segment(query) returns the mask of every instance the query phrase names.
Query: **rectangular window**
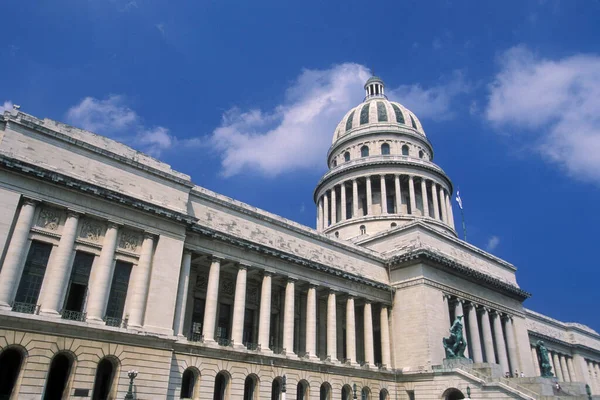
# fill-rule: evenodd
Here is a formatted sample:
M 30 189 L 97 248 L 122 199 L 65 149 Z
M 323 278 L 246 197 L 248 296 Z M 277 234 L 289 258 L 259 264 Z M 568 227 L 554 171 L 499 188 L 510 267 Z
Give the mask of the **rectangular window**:
M 15 310 L 34 314 L 46 269 L 53 246 L 51 244 L 34 241 L 32 241 L 18 288 L 15 300 Z
M 67 294 L 64 309 L 65 311 L 82 312 L 87 294 L 88 284 L 90 274 L 95 255 L 78 251 L 77 250 L 75 257 L 69 282 Z
M 216 336 L 220 339 L 229 339 L 229 335 L 231 315 L 231 306 L 228 304 L 220 303 L 219 310 L 219 314 L 217 328 L 217 332 Z
M 193 308 L 191 325 L 190 340 L 198 341 L 203 334 L 203 325 L 205 305 L 205 299 L 195 298 L 193 300 Z
M 122 319 L 131 271 L 133 266 L 132 263 L 117 261 L 115 266 L 106 313 L 106 317 L 114 319 Z

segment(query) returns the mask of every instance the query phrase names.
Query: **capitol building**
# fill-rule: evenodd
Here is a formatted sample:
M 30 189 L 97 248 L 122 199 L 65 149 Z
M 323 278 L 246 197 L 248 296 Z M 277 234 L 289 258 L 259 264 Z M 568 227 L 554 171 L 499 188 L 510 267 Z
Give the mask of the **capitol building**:
M 558 321 L 522 306 L 531 293 L 519 286 L 515 266 L 458 238 L 452 204 L 455 189 L 450 178 L 434 161 L 434 150 L 418 117 L 402 105 L 387 99 L 383 80 L 373 76 L 365 83 L 365 101 L 350 110 L 333 130 L 333 140 L 326 156 L 328 168 L 315 187 L 316 229 L 302 225 L 195 185 L 188 175 L 114 140 L 49 119 L 39 119 L 15 108 L 0 115 L 0 400 L 110 399 L 305 400 L 406 400 L 600 398 L 600 334 L 582 324 Z M 465 341 L 464 357 L 449 358 L 444 344 L 454 325 Z M 552 376 L 543 377 L 546 364 Z

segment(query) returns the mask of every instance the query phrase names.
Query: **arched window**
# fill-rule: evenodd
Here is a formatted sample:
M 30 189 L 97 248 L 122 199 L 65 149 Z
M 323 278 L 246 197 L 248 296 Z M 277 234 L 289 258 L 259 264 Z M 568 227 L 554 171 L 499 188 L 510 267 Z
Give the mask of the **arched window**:
M 191 399 L 195 397 L 196 383 L 198 379 L 198 373 L 192 368 L 187 368 L 183 373 L 181 387 L 180 398 L 185 399 Z
M 419 154 L 419 158 L 423 159 L 422 158 L 424 157 L 424 153 L 421 149 L 418 154 Z
M 409 154 L 409 147 L 407 145 L 403 145 L 401 149 L 403 157 L 404 156 L 408 156 Z
M 379 400 L 389 400 L 389 395 L 386 389 L 381 389 L 379 396 Z
M 446 400 L 456 400 L 463 399 L 465 398 L 463 393 L 459 390 L 455 388 L 448 388 L 444 393 L 442 397 Z
M 336 231 L 334 234 L 336 238 L 339 238 L 339 231 Z
M 309 385 L 307 381 L 306 380 L 302 380 L 298 383 L 297 388 L 297 400 L 308 400 L 309 396 Z
M 92 400 L 107 400 L 111 394 L 111 390 L 113 386 L 113 382 L 115 374 L 115 365 L 108 358 L 103 358 L 98 364 L 95 379 Z
M 349 152 L 345 152 L 344 154 L 344 158 L 345 162 L 351 161 L 350 160 L 350 154 Z
M 220 371 L 217 375 L 215 379 L 214 393 L 213 400 L 225 400 L 226 398 L 229 381 L 228 375 L 224 371 Z
M 353 391 L 350 385 L 344 385 L 342 388 L 341 400 L 352 400 L 353 398 Z
M 371 393 L 369 388 L 367 387 L 363 387 L 361 391 L 361 400 L 370 400 L 371 398 Z
M 337 165 L 337 160 L 334 159 L 332 162 L 332 167 L 336 167 Z
M 66 389 L 71 371 L 72 363 L 72 358 L 63 353 L 58 353 L 53 359 L 50 365 L 50 368 L 47 377 L 46 386 L 43 399 L 46 400 L 58 400 L 62 399 Z
M 410 115 L 411 123 L 413 128 L 416 129 L 417 129 L 417 126 L 415 120 L 412 115 Z
M 321 385 L 320 390 L 320 400 L 331 400 L 331 387 L 328 382 L 325 382 Z
M 381 154 L 384 155 L 389 155 L 390 153 L 390 145 L 387 143 L 385 143 L 381 145 Z
M 244 388 L 244 395 L 243 400 L 253 400 L 258 399 L 257 389 L 258 385 L 257 386 L 258 378 L 253 374 L 246 377 Z
M 397 223 L 393 222 L 390 224 L 391 229 L 392 228 L 393 228 L 397 226 Z
M 359 229 L 360 229 L 360 234 L 362 235 L 366 234 L 366 229 L 365 225 L 361 225 Z
M 13 392 L 14 391 L 21 368 L 23 360 L 22 352 L 14 348 L 6 348 L 0 355 L 0 399 L 10 399 Z
M 361 157 L 365 157 L 369 156 L 369 147 L 365 145 L 361 147 Z
M 282 378 L 280 377 L 276 377 L 273 381 L 272 386 L 272 390 L 271 399 L 274 400 L 279 400 L 281 399 L 282 391 Z

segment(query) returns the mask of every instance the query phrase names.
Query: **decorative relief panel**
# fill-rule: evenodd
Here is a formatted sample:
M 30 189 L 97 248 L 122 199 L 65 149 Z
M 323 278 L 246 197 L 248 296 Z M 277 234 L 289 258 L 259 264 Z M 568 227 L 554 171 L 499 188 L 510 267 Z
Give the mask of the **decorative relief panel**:
M 257 305 L 259 301 L 259 298 L 258 287 L 254 286 L 250 286 L 247 291 L 247 295 L 246 300 L 247 304 L 253 305 Z
M 220 287 L 221 293 L 225 296 L 233 296 L 235 290 L 235 286 L 233 280 L 229 279 L 222 279 L 221 282 L 221 289 Z
M 84 219 L 81 226 L 80 235 L 79 235 L 81 239 L 88 240 L 94 242 L 99 242 L 102 235 L 104 234 L 105 228 L 104 224 L 100 223 L 100 222 L 88 219 Z
M 119 248 L 132 252 L 136 252 L 141 243 L 141 236 L 139 233 L 126 230 L 123 231 L 120 237 L 119 244 Z
M 204 290 L 204 292 L 207 288 L 207 282 L 208 280 L 207 275 L 203 274 L 198 274 L 196 278 L 195 289 L 196 290 Z
M 48 208 L 45 207 L 40 211 L 36 225 L 42 228 L 54 231 L 58 229 L 61 220 L 62 212 L 56 209 Z

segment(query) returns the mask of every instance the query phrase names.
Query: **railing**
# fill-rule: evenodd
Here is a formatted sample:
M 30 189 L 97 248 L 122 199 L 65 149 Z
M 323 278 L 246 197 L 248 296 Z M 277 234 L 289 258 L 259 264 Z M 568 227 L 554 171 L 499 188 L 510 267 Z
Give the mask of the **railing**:
M 106 325 L 107 326 L 118 327 L 127 328 L 127 324 L 128 320 L 127 318 L 124 319 L 120 318 L 105 316 L 104 320 Z
M 20 302 L 14 302 L 12 307 L 12 311 L 13 311 L 21 313 L 34 314 L 39 314 L 40 305 L 33 304 Z
M 245 342 L 244 345 L 248 351 L 249 350 L 256 351 L 258 348 L 258 344 L 256 343 L 249 342 Z
M 279 346 L 274 346 L 270 349 L 272 350 L 274 354 L 283 354 L 285 353 L 285 349 L 283 347 Z
M 198 332 L 191 332 L 188 337 L 188 340 L 192 342 L 204 342 L 204 335 Z
M 227 338 L 217 338 L 217 341 L 218 345 L 223 346 L 230 346 L 231 344 L 231 340 Z
M 63 310 L 61 314 L 62 318 L 62 319 L 69 320 L 84 322 L 85 322 L 86 318 L 86 313 L 84 312 L 69 310 Z

